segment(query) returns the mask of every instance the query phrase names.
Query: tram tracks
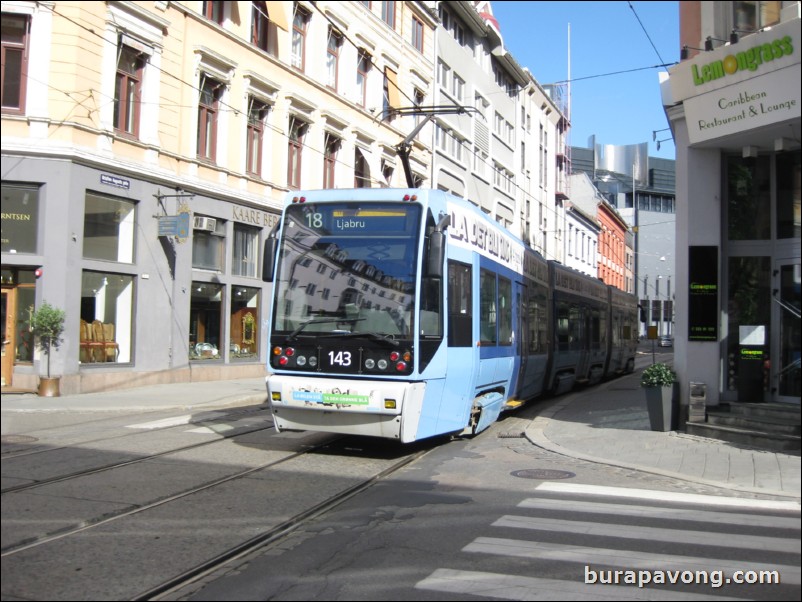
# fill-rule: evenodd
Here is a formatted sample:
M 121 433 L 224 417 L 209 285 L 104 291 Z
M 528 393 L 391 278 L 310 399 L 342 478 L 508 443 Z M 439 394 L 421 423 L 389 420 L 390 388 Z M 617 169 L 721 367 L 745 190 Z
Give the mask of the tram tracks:
M 278 434 L 270 427 L 240 432 L 229 438 L 207 441 L 126 462 L 71 474 L 3 492 L 4 528 L 2 552 L 3 574 L 3 596 L 30 599 L 155 599 L 186 587 L 235 559 L 271 544 L 420 457 L 433 447 L 433 441 L 416 449 L 339 435 L 291 433 Z M 112 485 L 126 479 L 122 474 L 150 460 L 149 471 L 162 471 L 161 483 L 176 481 L 170 493 L 142 501 L 121 495 Z M 250 463 L 219 477 L 210 458 L 219 457 L 224 465 L 238 461 L 247 452 Z M 48 521 L 53 507 L 64 504 L 58 516 L 77 516 L 78 520 L 58 523 L 54 529 Z M 182 490 L 181 474 L 196 469 L 204 481 Z M 126 562 L 124 571 L 115 564 L 122 553 Z M 189 456 L 196 466 L 183 465 Z M 180 461 L 169 455 L 184 453 Z M 80 512 L 72 507 L 80 503 Z M 117 573 L 113 581 L 107 575 Z
M 1 494 L 27 491 L 47 485 L 103 472 L 152 460 L 156 458 L 164 457 L 174 454 L 217 444 L 222 440 L 257 432 L 275 429 L 272 424 L 265 427 L 259 427 L 248 430 L 241 431 L 231 435 L 223 435 L 221 439 L 200 442 L 143 456 L 128 460 L 110 463 L 104 465 L 47 478 L 37 480 L 31 483 L 27 483 L 11 486 L 0 490 Z M 58 451 L 62 447 L 47 451 Z M 96 441 L 108 441 L 108 439 L 99 439 Z

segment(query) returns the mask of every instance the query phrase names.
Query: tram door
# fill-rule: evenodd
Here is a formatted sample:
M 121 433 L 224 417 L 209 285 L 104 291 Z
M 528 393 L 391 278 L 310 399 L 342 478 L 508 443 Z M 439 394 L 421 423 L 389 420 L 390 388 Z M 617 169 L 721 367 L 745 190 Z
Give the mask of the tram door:
M 799 260 L 779 260 L 775 263 L 774 278 L 772 289 L 773 297 L 772 306 L 772 323 L 779 327 L 772 329 L 771 370 L 771 396 L 773 401 L 799 404 L 802 392 L 800 363 L 802 359 L 800 351 L 800 342 L 802 338 L 802 329 L 800 325 L 800 281 L 802 275 Z

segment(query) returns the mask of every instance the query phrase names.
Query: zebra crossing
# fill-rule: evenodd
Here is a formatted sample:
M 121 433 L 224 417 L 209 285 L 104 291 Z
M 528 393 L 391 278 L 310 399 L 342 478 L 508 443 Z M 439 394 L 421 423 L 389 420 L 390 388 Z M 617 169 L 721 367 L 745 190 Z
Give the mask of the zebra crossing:
M 514 513 L 501 516 L 489 525 L 494 532 L 476 538 L 465 546 L 449 566 L 441 566 L 415 585 L 416 589 L 458 596 L 477 596 L 508 600 L 712 600 L 753 599 L 760 590 L 764 599 L 799 599 L 802 571 L 800 567 L 800 505 L 795 502 L 756 500 L 561 483 L 544 483 L 535 488 L 535 495 L 520 502 Z M 504 567 L 509 570 L 476 570 L 477 566 L 490 569 Z M 767 585 L 749 585 L 762 579 Z

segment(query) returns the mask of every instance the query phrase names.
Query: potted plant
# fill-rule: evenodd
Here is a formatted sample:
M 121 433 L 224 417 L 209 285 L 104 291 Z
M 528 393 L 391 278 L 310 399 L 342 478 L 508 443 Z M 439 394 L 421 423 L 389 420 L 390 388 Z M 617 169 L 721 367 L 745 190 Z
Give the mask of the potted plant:
M 669 365 L 662 363 L 655 363 L 645 369 L 641 375 L 641 386 L 644 387 L 651 429 L 657 431 L 671 431 L 676 415 L 674 404 L 674 385 L 677 381 L 676 374 Z
M 50 357 L 53 348 L 58 348 L 62 341 L 65 319 L 65 311 L 56 308 L 45 301 L 36 311 L 32 305 L 29 310 L 30 316 L 30 329 L 35 338 L 40 349 L 47 357 L 47 377 L 40 377 L 39 390 L 39 396 L 59 396 L 59 377 L 51 378 L 50 365 Z

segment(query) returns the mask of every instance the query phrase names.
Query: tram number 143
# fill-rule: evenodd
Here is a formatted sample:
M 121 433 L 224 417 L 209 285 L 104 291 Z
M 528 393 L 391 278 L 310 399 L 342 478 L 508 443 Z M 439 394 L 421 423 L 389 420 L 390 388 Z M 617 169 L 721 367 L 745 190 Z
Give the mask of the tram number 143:
M 352 356 L 351 352 L 347 351 L 329 351 L 328 356 L 330 365 L 335 365 L 343 367 L 348 367 L 352 365 Z

